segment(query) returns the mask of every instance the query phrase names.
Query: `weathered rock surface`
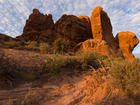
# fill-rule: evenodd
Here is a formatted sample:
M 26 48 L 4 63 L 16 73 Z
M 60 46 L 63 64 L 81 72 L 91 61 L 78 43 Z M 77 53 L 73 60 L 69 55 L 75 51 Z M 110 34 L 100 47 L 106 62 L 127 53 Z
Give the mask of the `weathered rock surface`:
M 110 47 L 107 43 L 106 41 L 102 40 L 88 39 L 90 40 L 87 40 L 78 44 L 79 45 L 75 46 L 74 51 L 76 51 L 80 49 L 82 49 L 86 51 L 86 50 L 91 51 L 98 51 L 96 52 L 101 53 L 106 56 L 111 57 L 116 57 L 116 54 L 115 53 Z
M 116 46 L 115 43 L 115 42 L 112 32 L 112 26 L 109 18 L 107 14 L 107 13 L 102 10 L 102 7 L 97 6 L 92 12 L 91 19 L 91 26 L 93 37 L 93 39 L 104 40 L 110 45 L 108 46 L 114 47 L 112 46 Z
M 128 32 L 120 32 L 116 35 L 115 39 L 118 44 L 120 49 L 123 53 L 123 55 L 125 58 L 126 59 L 133 59 L 134 58 L 134 54 L 133 56 L 132 52 L 135 46 L 137 46 L 137 45 L 139 42 L 139 40 L 134 33 L 130 32 L 126 31 Z
M 23 34 L 22 35 L 17 37 L 18 38 L 29 37 L 30 39 L 37 40 L 41 42 L 45 42 L 49 44 L 52 44 L 56 39 L 60 37 L 65 40 L 67 46 L 69 46 L 74 49 L 78 50 L 79 45 L 82 46 L 80 49 L 95 51 L 97 51 L 107 56 L 111 56 L 116 57 L 120 56 L 127 59 L 133 59 L 134 57 L 132 53 L 134 47 L 138 44 L 138 40 L 135 35 L 131 35 L 132 33 L 130 32 L 124 33 L 123 32 L 123 37 L 117 37 L 122 35 L 120 32 L 115 39 L 112 33 L 112 27 L 110 19 L 105 11 L 103 11 L 103 7 L 97 6 L 92 12 L 90 20 L 88 16 L 82 16 L 78 17 L 73 15 L 67 15 L 65 14 L 54 24 L 52 17 L 52 15 L 45 15 L 40 13 L 38 9 L 33 9 L 33 12 L 26 21 L 26 24 L 23 30 Z M 93 42 L 97 44 L 95 46 L 91 46 Z M 127 36 L 124 34 L 128 34 L 128 37 L 124 37 Z M 95 39 L 93 40 L 87 40 L 89 39 Z M 71 49 L 67 50 L 71 52 Z M 133 45 L 131 44 L 133 41 Z M 87 43 L 91 43 L 87 45 Z M 76 47 L 76 48 L 73 47 L 77 46 Z
M 36 40 L 43 41 L 47 42 L 51 40 L 54 41 L 55 39 L 54 37 L 55 35 L 53 31 L 54 29 L 54 23 L 52 17 L 52 15 L 50 14 L 47 15 L 46 13 L 45 15 L 40 13 L 39 10 L 35 9 L 33 9 L 33 13 L 28 17 L 30 18 L 26 20 L 26 24 L 23 30 L 23 34 L 22 35 L 17 37 L 18 38 L 28 37 L 28 38 Z
M 68 15 L 64 14 L 55 24 L 57 30 L 57 34 L 58 33 L 60 37 L 64 38 L 66 41 L 70 46 L 74 46 L 79 43 L 86 40 L 86 39 L 91 38 L 91 35 L 89 33 L 89 29 L 88 31 L 87 24 L 89 27 L 89 24 L 87 20 L 86 19 L 82 21 L 77 17 L 73 15 Z
M 85 24 L 86 28 L 87 26 L 88 32 L 88 36 L 91 38 L 93 38 L 92 33 L 91 26 L 91 22 L 88 16 L 79 16 L 79 19 L 83 22 L 81 23 Z

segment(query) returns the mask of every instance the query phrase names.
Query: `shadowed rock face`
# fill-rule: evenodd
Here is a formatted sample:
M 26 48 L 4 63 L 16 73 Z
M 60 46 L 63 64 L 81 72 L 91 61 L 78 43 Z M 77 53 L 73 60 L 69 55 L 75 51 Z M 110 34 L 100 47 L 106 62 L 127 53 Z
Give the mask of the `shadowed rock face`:
M 55 33 L 53 32 L 54 30 L 54 23 L 52 17 L 52 15 L 51 14 L 47 15 L 47 14 L 45 15 L 40 13 L 39 10 L 35 9 L 33 9 L 33 13 L 28 17 L 30 18 L 26 20 L 26 24 L 23 30 L 23 34 L 22 35 L 17 37 L 18 38 L 20 38 L 27 37 L 31 39 L 36 40 L 43 42 L 48 42 L 49 44 L 50 40 L 53 41 L 55 40 Z
M 116 35 L 115 40 L 118 44 L 120 49 L 123 53 L 123 56 L 127 59 L 133 59 L 134 58 L 134 54 L 133 56 L 132 52 L 135 47 L 135 45 L 136 47 L 139 42 L 139 40 L 134 33 L 130 32 L 126 31 L 128 32 L 120 32 Z
M 79 43 L 86 40 L 87 39 L 92 37 L 90 31 L 89 33 L 90 26 L 89 28 L 90 23 L 88 23 L 88 21 L 84 18 L 85 20 L 80 19 L 77 17 L 73 15 L 66 15 L 64 14 L 55 24 L 56 29 L 58 34 L 59 34 L 59 36 L 67 40 L 67 44 L 68 42 L 70 46 L 74 46 Z

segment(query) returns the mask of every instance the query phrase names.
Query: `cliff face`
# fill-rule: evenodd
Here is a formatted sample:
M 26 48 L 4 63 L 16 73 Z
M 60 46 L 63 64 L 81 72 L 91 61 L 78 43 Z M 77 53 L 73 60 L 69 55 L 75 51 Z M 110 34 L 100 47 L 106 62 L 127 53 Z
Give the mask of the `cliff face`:
M 96 51 L 110 57 L 116 57 L 120 56 L 125 58 L 128 59 L 133 59 L 134 57 L 132 53 L 132 52 L 134 48 L 139 42 L 139 41 L 135 34 L 131 32 L 121 32 L 116 35 L 115 39 L 112 33 L 112 26 L 110 20 L 110 19 L 105 11 L 103 11 L 103 8 L 98 6 L 94 9 L 93 10 L 90 18 L 87 16 L 82 16 L 78 17 L 73 15 L 67 15 L 65 14 L 54 24 L 51 14 L 47 15 L 41 14 L 38 9 L 33 9 L 33 12 L 26 21 L 26 24 L 23 30 L 23 34 L 22 35 L 17 37 L 18 38 L 28 37 L 28 38 L 42 42 L 47 42 L 45 43 L 51 44 L 58 38 L 60 37 L 64 39 L 66 43 L 66 45 L 71 46 L 76 51 L 80 49 L 95 51 Z M 120 55 L 117 54 L 119 53 Z

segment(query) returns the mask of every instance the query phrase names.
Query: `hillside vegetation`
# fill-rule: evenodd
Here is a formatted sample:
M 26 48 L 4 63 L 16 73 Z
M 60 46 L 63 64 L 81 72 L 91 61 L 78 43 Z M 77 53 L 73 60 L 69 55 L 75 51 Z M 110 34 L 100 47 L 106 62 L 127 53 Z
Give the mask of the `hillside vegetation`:
M 73 75 L 78 72 L 78 74 L 82 75 L 82 73 L 86 73 L 87 72 L 92 71 L 98 76 L 100 76 L 96 79 L 101 79 L 105 81 L 107 80 L 111 81 L 110 83 L 110 87 L 113 87 L 113 89 L 118 89 L 124 93 L 127 97 L 134 100 L 135 101 L 139 101 L 140 99 L 140 60 L 137 58 L 130 61 L 124 59 L 120 57 L 118 58 L 109 58 L 97 52 L 80 50 L 79 51 L 75 53 L 71 52 L 68 52 L 68 49 L 62 39 L 57 39 L 52 46 L 45 43 L 40 43 L 36 41 L 32 41 L 30 40 L 26 42 L 27 41 L 17 42 L 11 41 L 3 43 L 1 43 L 0 58 L 0 62 L 1 66 L 0 73 L 1 76 L 7 76 L 9 72 L 8 70 L 4 68 L 6 64 L 7 66 L 9 62 L 4 53 L 3 49 L 13 49 L 25 51 L 30 51 L 39 53 L 44 54 L 50 54 L 51 57 L 46 57 L 46 61 L 44 63 L 45 67 L 42 72 L 43 75 L 43 73 L 47 74 L 45 78 L 50 78 L 55 75 L 58 79 L 63 72 L 72 72 Z M 33 73 L 29 74 L 21 74 L 19 78 L 18 79 L 22 81 L 26 81 L 30 82 L 39 80 L 40 79 L 42 75 L 32 74 Z M 22 101 L 20 105 L 28 105 L 32 104 L 33 97 L 27 97 L 26 95 L 25 99 L 27 99 Z M 15 105 L 10 99 L 9 101 L 6 105 Z M 102 81 L 97 84 L 102 85 Z M 106 104 L 108 100 L 109 96 L 108 96 L 106 100 Z M 29 102 L 25 103 L 28 99 Z M 33 94 L 31 95 L 34 95 L 34 91 Z M 12 72 L 12 67 L 11 70 Z

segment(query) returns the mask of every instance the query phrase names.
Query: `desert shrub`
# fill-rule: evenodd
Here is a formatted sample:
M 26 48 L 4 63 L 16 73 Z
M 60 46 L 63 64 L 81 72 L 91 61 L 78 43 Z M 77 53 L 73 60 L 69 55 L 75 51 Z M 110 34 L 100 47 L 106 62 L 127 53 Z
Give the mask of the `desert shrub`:
M 27 74 L 29 75 L 25 75 L 21 76 L 21 79 L 27 81 L 32 81 L 36 79 L 36 76 L 35 75 Z
M 99 67 L 100 63 L 99 65 L 98 57 L 98 53 L 97 52 L 89 51 L 87 51 L 81 50 L 76 53 L 77 62 L 80 63 L 80 66 L 83 70 L 89 65 L 95 68 Z
M 54 45 L 53 50 L 55 52 L 59 52 L 60 54 L 64 54 L 68 51 L 66 51 L 67 48 L 63 39 L 59 38 L 56 40 L 55 41 L 53 44 Z
M 23 102 L 22 100 L 21 105 L 31 105 L 34 100 L 35 102 L 34 97 L 36 94 L 37 93 L 30 88 L 28 94 L 26 94 L 26 97 L 25 95 Z
M 135 59 L 132 61 L 126 61 L 126 60 L 122 63 L 116 63 L 112 65 L 110 73 L 111 73 L 114 78 L 115 78 L 118 85 L 120 89 L 121 89 L 126 93 L 128 94 L 129 93 L 133 92 L 133 90 L 138 90 L 140 86 L 140 61 L 139 59 Z
M 40 44 L 39 48 L 41 52 L 46 53 L 52 53 L 52 51 L 50 47 L 51 46 L 46 43 L 40 43 Z
M 98 58 L 101 60 L 105 60 L 107 57 L 100 53 L 98 53 Z
M 34 48 L 38 47 L 38 42 L 36 41 L 28 41 L 27 44 L 29 44 L 25 46 L 25 48 L 30 49 L 36 49 Z
M 6 41 L 5 44 L 12 48 L 13 47 L 19 47 L 20 46 L 20 42 L 10 41 Z
M 27 42 L 29 39 L 29 38 L 25 36 L 26 37 L 24 37 L 21 39 Z
M 116 57 L 118 58 L 114 58 L 113 61 L 115 61 L 119 63 L 121 63 L 126 62 L 124 61 L 126 60 L 121 57 Z
M 46 70 L 50 70 L 50 74 L 56 75 L 57 77 L 59 70 L 63 67 L 65 67 L 69 62 L 70 64 L 70 59 L 68 58 L 64 58 L 60 56 L 61 55 L 57 53 L 52 55 L 53 56 L 52 60 L 51 58 L 46 58 L 46 63 L 45 61 L 46 65 Z

